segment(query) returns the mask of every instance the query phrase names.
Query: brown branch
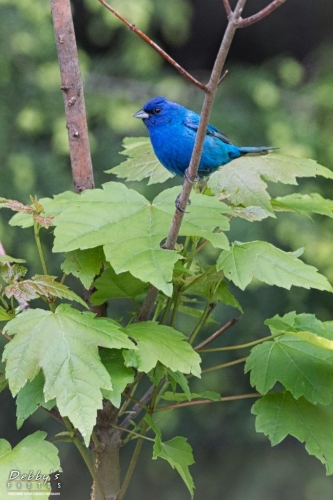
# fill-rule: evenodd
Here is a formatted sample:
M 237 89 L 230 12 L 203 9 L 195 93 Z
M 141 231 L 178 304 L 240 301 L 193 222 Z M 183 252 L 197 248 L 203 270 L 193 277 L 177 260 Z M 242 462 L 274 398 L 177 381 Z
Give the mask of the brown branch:
M 67 125 L 70 150 L 71 165 L 75 191 L 78 192 L 94 187 L 94 182 L 89 142 L 82 81 L 80 71 L 71 10 L 70 0 L 51 0 L 51 7 L 61 78 L 61 89 L 63 93 Z
M 236 318 L 233 318 L 229 321 L 222 327 L 209 337 L 194 348 L 197 351 L 201 349 L 226 331 L 238 321 Z
M 120 14 L 112 7 L 103 0 L 97 0 L 106 8 L 120 20 L 142 39 L 147 43 L 171 64 L 176 70 L 190 81 L 199 88 L 205 92 L 207 92 L 207 87 L 193 77 L 181 66 L 173 59 L 160 47 L 154 42 L 143 32 L 135 26 L 135 24 L 131 23 Z
M 261 394 L 257 393 L 249 393 L 249 394 L 230 396 L 221 397 L 219 401 L 209 400 L 210 399 L 205 399 L 190 401 L 179 403 L 173 405 L 163 406 L 156 409 L 155 411 L 163 411 L 173 409 L 178 409 L 178 408 L 190 406 L 202 404 L 222 402 L 232 401 L 251 398 L 256 398 L 261 397 Z
M 275 0 L 272 2 L 266 7 L 257 13 L 249 17 L 244 19 L 239 19 L 237 27 L 239 28 L 243 28 L 253 24 L 262 20 L 262 19 L 270 14 L 276 9 L 286 2 L 286 0 Z

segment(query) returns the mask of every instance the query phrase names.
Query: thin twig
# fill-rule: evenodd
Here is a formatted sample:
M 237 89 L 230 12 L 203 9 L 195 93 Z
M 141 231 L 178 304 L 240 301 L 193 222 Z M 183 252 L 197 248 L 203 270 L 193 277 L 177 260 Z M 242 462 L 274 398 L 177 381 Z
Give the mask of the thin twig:
M 192 76 L 181 66 L 173 59 L 160 47 L 148 37 L 148 36 L 135 26 L 135 24 L 131 23 L 120 14 L 116 10 L 103 0 L 97 0 L 128 27 L 132 31 L 135 33 L 147 43 L 156 51 L 170 63 L 175 69 L 190 81 L 199 88 L 205 92 L 207 92 L 207 87 Z
M 286 0 L 275 0 L 272 2 L 266 7 L 257 13 L 247 18 L 239 20 L 237 26 L 239 28 L 243 28 L 253 24 L 262 20 L 262 19 L 270 14 L 276 9 L 286 2 Z
M 188 401 L 171 405 L 165 406 L 160 407 L 155 410 L 156 412 L 168 410 L 173 409 L 177 409 L 183 407 L 211 403 L 223 402 L 239 400 L 244 399 L 261 397 L 261 394 L 257 393 L 249 393 L 249 394 L 230 396 L 221 397 L 220 400 L 216 401 L 207 399 L 196 400 L 192 401 Z
M 126 429 L 132 420 L 134 420 L 141 412 L 145 407 L 144 405 L 145 405 L 150 398 L 152 394 L 154 391 L 155 386 L 153 384 L 146 392 L 140 400 L 140 402 L 135 405 L 134 406 L 131 411 L 129 415 L 123 420 L 120 426 L 122 428 Z
M 232 15 L 232 10 L 229 3 L 229 0 L 222 0 L 223 2 L 224 7 L 227 15 L 227 18 Z
M 226 77 L 228 75 L 229 71 L 227 70 L 225 70 L 225 71 L 222 75 L 218 82 L 218 87 Z
M 197 351 L 201 349 L 206 345 L 213 341 L 214 340 L 219 336 L 222 334 L 232 326 L 238 321 L 236 318 L 233 318 L 229 321 L 222 327 L 209 337 L 194 348 Z

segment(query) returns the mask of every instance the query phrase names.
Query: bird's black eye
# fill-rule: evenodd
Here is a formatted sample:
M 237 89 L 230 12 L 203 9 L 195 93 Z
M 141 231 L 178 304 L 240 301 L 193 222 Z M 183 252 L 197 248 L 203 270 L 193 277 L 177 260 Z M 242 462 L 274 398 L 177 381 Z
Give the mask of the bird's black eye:
M 159 114 L 161 112 L 161 108 L 157 107 L 156 108 L 155 107 L 153 111 L 154 113 L 155 114 Z

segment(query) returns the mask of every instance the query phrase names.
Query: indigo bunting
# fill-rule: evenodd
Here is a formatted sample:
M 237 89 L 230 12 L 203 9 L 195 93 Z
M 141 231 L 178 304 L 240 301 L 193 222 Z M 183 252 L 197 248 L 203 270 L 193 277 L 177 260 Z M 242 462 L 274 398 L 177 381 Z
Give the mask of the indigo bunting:
M 142 109 L 135 113 L 134 117 L 142 119 L 148 130 L 150 138 L 155 154 L 163 166 L 174 174 L 185 177 L 191 182 L 186 171 L 189 166 L 200 118 L 198 114 L 177 103 L 169 101 L 164 97 L 158 96 L 145 103 Z M 198 169 L 198 179 L 209 175 L 220 167 L 241 156 L 248 154 L 265 154 L 270 150 L 277 149 L 273 147 L 240 147 L 233 145 L 227 137 L 213 125 L 208 124 L 202 154 Z

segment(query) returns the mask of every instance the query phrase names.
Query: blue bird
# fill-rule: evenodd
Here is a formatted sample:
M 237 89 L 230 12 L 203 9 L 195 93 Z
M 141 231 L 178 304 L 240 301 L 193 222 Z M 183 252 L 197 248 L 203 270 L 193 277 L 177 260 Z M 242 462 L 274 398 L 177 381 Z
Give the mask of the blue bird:
M 155 154 L 163 166 L 172 173 L 186 178 L 191 182 L 186 172 L 189 166 L 199 124 L 200 115 L 179 104 L 168 100 L 164 97 L 157 96 L 145 103 L 142 109 L 135 113 L 134 117 L 142 119 L 148 130 L 150 138 Z M 198 169 L 198 179 L 209 175 L 220 167 L 241 156 L 248 154 L 266 154 L 275 147 L 240 147 L 233 145 L 227 137 L 213 125 L 208 124 L 201 158 Z

